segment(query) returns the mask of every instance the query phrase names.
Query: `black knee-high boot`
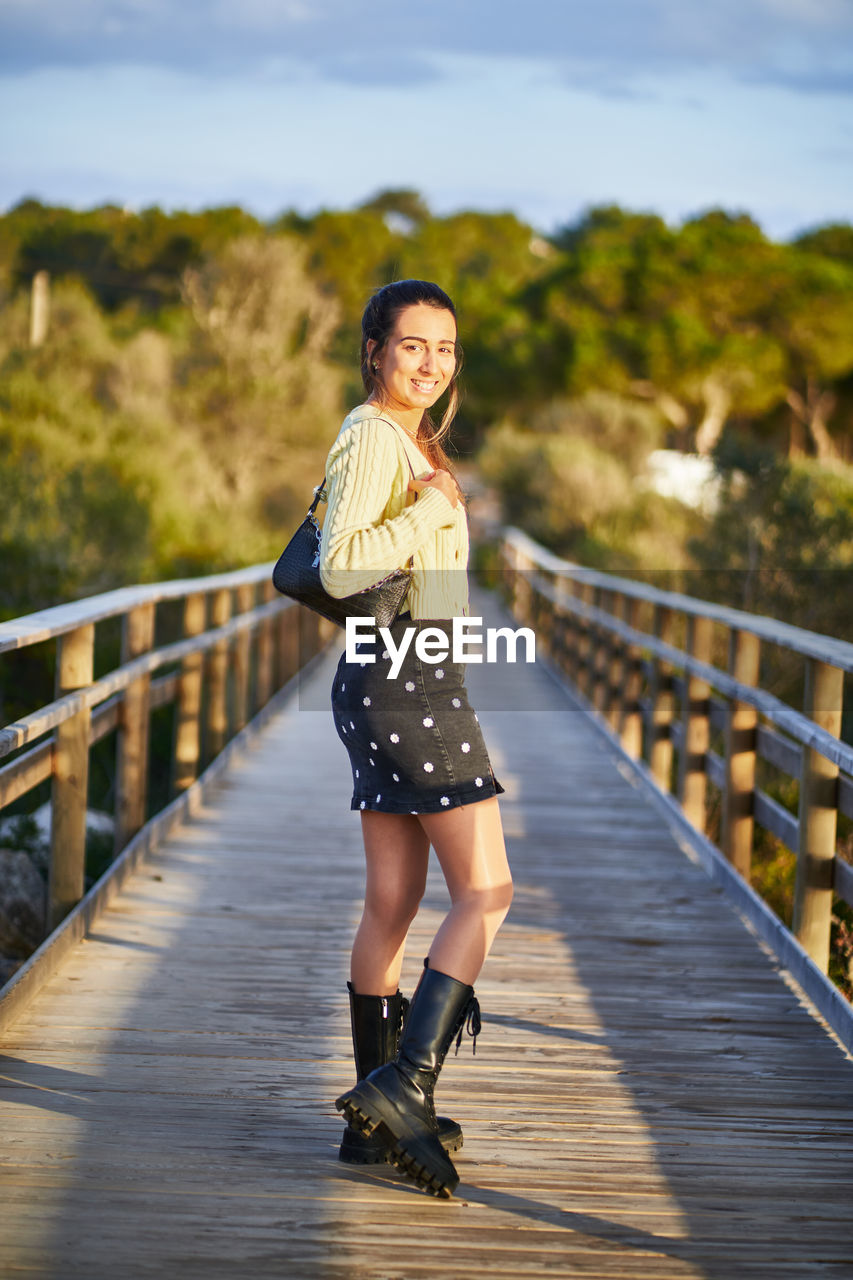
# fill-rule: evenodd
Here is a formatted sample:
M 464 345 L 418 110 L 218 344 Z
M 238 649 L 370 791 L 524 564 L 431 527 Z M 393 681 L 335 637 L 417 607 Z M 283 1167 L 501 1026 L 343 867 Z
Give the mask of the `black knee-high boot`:
M 453 1037 L 461 1033 L 467 1016 L 472 1034 L 479 1032 L 479 1010 L 473 988 L 427 966 L 413 998 L 395 1060 L 379 1068 L 336 1100 L 336 1107 L 344 1112 L 349 1123 L 368 1137 L 376 1133 L 387 1148 L 390 1161 L 429 1193 L 448 1198 L 459 1183 L 457 1171 L 437 1137 L 434 1104 L 434 1087 Z
M 390 997 L 364 996 L 357 993 L 348 981 L 353 1047 L 357 1077 L 359 1082 L 378 1067 L 390 1062 L 396 1055 L 402 1026 L 410 1004 L 399 992 Z M 375 1133 L 368 1137 L 348 1123 L 340 1145 L 339 1157 L 342 1162 L 357 1164 L 373 1164 L 388 1161 L 387 1147 Z M 439 1140 L 447 1151 L 456 1151 L 464 1145 L 461 1127 L 451 1118 L 439 1116 L 436 1120 Z

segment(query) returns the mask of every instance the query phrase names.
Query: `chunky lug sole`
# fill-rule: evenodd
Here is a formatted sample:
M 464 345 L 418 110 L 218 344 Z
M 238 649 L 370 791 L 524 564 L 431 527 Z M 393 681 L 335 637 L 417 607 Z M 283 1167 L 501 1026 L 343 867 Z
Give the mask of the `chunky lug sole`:
M 430 1195 L 450 1199 L 459 1183 L 458 1173 L 435 1135 L 412 1123 L 409 1114 L 369 1082 L 363 1081 L 335 1101 L 336 1108 L 344 1113 L 349 1124 L 368 1138 L 376 1133 L 386 1147 L 390 1163 Z
M 368 1138 L 362 1133 L 348 1125 L 342 1138 L 339 1151 L 339 1159 L 345 1163 L 359 1165 L 370 1165 L 389 1162 L 388 1150 L 376 1132 Z M 438 1116 L 436 1121 L 438 1126 L 436 1135 L 443 1148 L 449 1153 L 455 1153 L 464 1146 L 464 1137 L 460 1125 L 449 1117 Z
M 340 1161 L 349 1164 L 362 1166 L 388 1163 L 388 1152 L 385 1145 L 376 1133 L 368 1137 L 348 1124 L 341 1140 L 338 1156 Z

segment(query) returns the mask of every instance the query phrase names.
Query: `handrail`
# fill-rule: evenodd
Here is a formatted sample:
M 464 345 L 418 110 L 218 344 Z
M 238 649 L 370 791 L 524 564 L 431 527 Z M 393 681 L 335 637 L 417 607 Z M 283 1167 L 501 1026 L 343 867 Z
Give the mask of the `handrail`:
M 278 601 L 273 601 L 238 617 L 225 624 L 188 639 L 164 646 L 123 665 L 79 692 L 65 695 L 36 712 L 0 730 L 0 758 L 39 737 L 62 723 L 81 710 L 92 709 L 114 693 L 122 691 L 139 678 L 186 657 L 195 652 L 205 652 L 221 641 L 229 641 L 239 633 L 254 630 L 260 622 L 275 616 L 284 605 Z
M 55 699 L 0 729 L 0 757 L 13 757 L 0 767 L 0 812 L 51 779 L 51 833 L 45 932 L 55 930 L 84 895 L 87 795 L 91 747 L 115 732 L 115 858 L 129 846 L 152 818 L 148 797 L 150 723 L 154 709 L 173 707 L 172 748 L 169 762 L 172 797 L 181 796 L 220 752 L 321 647 L 332 629 L 321 618 L 275 593 L 271 580 L 271 562 L 228 573 L 127 587 L 0 623 L 0 661 L 13 661 L 13 651 L 56 640 Z M 120 664 L 96 680 L 94 662 L 98 625 L 118 617 L 123 621 Z M 173 612 L 160 619 L 157 607 L 168 602 Z M 174 613 L 175 603 L 183 605 L 181 622 Z M 166 635 L 157 643 L 158 620 Z
M 537 591 L 557 608 L 567 608 L 575 615 L 602 626 L 625 642 L 641 647 L 659 659 L 680 667 L 688 674 L 697 676 L 730 699 L 736 699 L 754 707 L 802 744 L 813 746 L 835 763 L 853 774 L 853 747 L 840 741 L 804 715 L 793 709 L 776 696 L 738 681 L 711 664 L 698 660 L 679 649 L 615 619 L 605 611 L 578 600 L 565 600 L 542 578 L 533 578 Z
M 853 868 L 837 854 L 838 814 L 853 818 L 853 745 L 840 740 L 845 674 L 853 671 L 853 644 L 777 621 L 581 566 L 559 558 L 518 529 L 503 530 L 502 547 L 513 611 L 521 621 L 536 628 L 538 640 L 632 761 L 644 762 L 650 780 L 703 838 L 709 834 L 712 786 L 720 792 L 719 848 L 731 865 L 749 883 L 755 825 L 765 827 L 798 856 L 792 934 L 822 971 L 828 972 L 833 893 L 853 906 Z M 760 686 L 761 643 L 770 643 L 803 661 L 805 697 L 802 712 Z M 793 814 L 759 786 L 758 761 L 799 782 L 799 814 Z M 714 663 L 715 629 L 723 628 L 728 658 L 726 671 Z M 712 734 L 722 725 L 722 754 L 712 749 Z
M 271 577 L 273 561 L 201 578 L 180 579 L 129 586 L 29 614 L 0 624 L 0 653 L 38 643 L 60 636 L 87 623 L 93 624 L 118 615 L 125 615 L 131 608 L 185 597 L 200 590 L 209 593 L 213 591 L 254 585 Z
M 505 541 L 539 568 L 566 578 L 607 590 L 618 589 L 623 596 L 646 601 L 674 610 L 688 616 L 706 618 L 831 665 L 853 674 L 853 643 L 795 626 L 773 618 L 753 614 L 679 593 L 666 591 L 639 582 L 585 567 L 556 556 L 519 529 L 509 527 L 504 531 Z

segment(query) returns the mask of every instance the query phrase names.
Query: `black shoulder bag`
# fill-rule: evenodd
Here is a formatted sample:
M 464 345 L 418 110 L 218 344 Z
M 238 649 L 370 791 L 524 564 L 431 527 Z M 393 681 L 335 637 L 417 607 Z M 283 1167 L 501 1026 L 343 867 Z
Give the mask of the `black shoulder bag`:
M 325 479 L 314 491 L 314 498 L 304 519 L 279 557 L 272 574 L 273 585 L 279 592 L 298 601 L 343 628 L 348 617 L 374 617 L 377 626 L 390 626 L 396 617 L 411 583 L 411 567 L 397 569 L 372 586 L 340 599 L 330 595 L 323 586 L 319 572 L 321 530 L 314 513 L 319 501 L 325 498 Z

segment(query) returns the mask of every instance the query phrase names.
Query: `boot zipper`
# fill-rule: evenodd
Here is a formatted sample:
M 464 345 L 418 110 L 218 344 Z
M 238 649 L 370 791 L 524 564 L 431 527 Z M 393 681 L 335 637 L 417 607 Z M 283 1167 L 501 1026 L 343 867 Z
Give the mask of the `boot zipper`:
M 382 997 L 382 1016 L 383 1020 L 388 1020 L 388 1001 L 386 997 Z

